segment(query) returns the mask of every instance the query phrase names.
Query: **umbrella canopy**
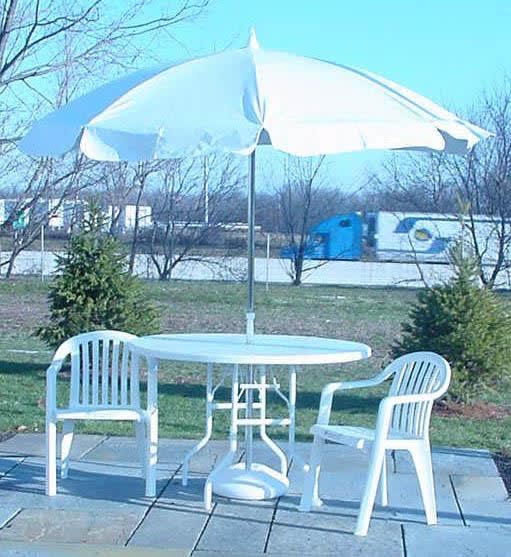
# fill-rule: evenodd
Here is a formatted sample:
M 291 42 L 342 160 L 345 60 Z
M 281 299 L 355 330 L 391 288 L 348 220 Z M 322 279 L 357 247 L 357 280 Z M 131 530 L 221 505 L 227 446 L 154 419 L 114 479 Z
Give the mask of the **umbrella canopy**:
M 34 124 L 19 145 L 25 153 L 38 156 L 60 156 L 76 147 L 91 159 L 111 161 L 125 160 L 135 161 L 203 154 L 213 149 L 245 155 L 252 153 L 258 144 L 270 144 L 277 149 L 293 155 L 310 156 L 373 149 L 426 149 L 462 154 L 489 133 L 463 120 L 416 93 L 372 73 L 342 65 L 260 48 L 253 31 L 248 46 L 242 49 L 230 50 L 167 67 L 138 72 L 103 86 L 57 110 Z
M 252 30 L 248 46 L 153 70 L 140 71 L 107 84 L 81 97 L 34 123 L 19 145 L 22 151 L 33 156 L 60 156 L 76 148 L 91 159 L 107 161 L 134 161 L 202 155 L 217 150 L 249 156 L 249 230 L 247 335 L 253 333 L 255 148 L 259 145 L 268 145 L 292 155 L 309 156 L 373 149 L 418 149 L 463 154 L 490 133 L 449 112 L 418 94 L 370 72 L 338 64 L 260 48 Z

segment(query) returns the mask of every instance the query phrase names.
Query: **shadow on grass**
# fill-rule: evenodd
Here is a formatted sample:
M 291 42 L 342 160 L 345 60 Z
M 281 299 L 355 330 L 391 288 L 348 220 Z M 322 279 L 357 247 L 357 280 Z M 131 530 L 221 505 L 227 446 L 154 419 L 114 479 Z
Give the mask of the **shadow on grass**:
M 18 374 L 23 375 L 40 373 L 44 374 L 47 366 L 44 364 L 32 362 L 19 362 L 0 360 L 0 374 Z
M 341 411 L 350 413 L 363 411 L 365 413 L 376 414 L 381 397 L 377 396 L 359 396 L 348 394 L 344 394 L 334 398 L 333 411 Z M 206 393 L 206 389 L 204 385 L 196 384 L 181 384 L 163 383 L 158 386 L 159 394 L 172 397 L 201 399 L 205 401 Z M 319 408 L 320 398 L 320 392 L 302 391 L 298 390 L 296 406 L 297 410 L 311 410 L 317 412 Z M 215 392 L 215 400 L 229 401 L 231 397 L 231 388 L 221 387 Z M 279 399 L 271 397 L 267 400 L 270 407 L 274 401 L 278 403 Z

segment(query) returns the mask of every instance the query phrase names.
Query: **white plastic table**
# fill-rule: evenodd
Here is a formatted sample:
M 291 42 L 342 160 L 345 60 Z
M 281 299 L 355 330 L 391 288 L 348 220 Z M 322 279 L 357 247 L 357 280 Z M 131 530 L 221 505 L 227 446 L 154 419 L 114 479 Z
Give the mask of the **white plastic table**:
M 277 497 L 285 493 L 289 485 L 287 477 L 288 462 L 293 456 L 295 431 L 296 375 L 299 366 L 309 365 L 346 363 L 367 358 L 371 355 L 371 348 L 365 344 L 341 340 L 299 336 L 269 335 L 254 335 L 249 343 L 244 334 L 166 334 L 141 337 L 129 343 L 130 348 L 136 355 L 146 357 L 149 363 L 147 404 L 153 421 L 147 464 L 146 496 L 155 496 L 158 436 L 157 425 L 158 416 L 157 399 L 157 365 L 159 360 L 207 363 L 206 400 L 206 434 L 185 457 L 183 469 L 183 485 L 187 485 L 189 459 L 207 444 L 211 436 L 214 410 L 231 410 L 231 416 L 228 453 L 209 475 L 206 482 L 204 495 L 205 505 L 208 510 L 212 503 L 212 492 L 226 497 L 251 500 Z M 253 427 L 258 425 L 260 437 L 280 460 L 280 471 L 253 461 Z M 266 413 L 266 392 L 273 389 L 285 402 L 288 408 L 288 418 L 267 418 Z M 289 396 L 285 396 L 276 380 L 268 383 L 266 367 L 271 365 L 289 366 Z M 287 457 L 277 444 L 271 440 L 266 431 L 268 425 L 289 426 L 289 440 Z M 215 402 L 215 393 L 229 375 L 231 375 L 231 402 Z M 239 426 L 245 426 L 246 449 L 244 462 L 235 464 Z M 214 366 L 220 364 L 227 366 L 219 382 L 214 386 Z M 241 419 L 238 414 L 244 410 L 246 415 Z M 254 392 L 259 397 L 254 401 Z

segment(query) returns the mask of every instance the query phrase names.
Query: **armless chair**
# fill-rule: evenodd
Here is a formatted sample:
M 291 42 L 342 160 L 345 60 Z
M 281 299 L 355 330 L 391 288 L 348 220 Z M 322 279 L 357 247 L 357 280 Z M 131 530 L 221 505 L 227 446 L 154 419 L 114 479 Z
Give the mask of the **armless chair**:
M 82 420 L 125 420 L 134 422 L 138 452 L 144 476 L 148 450 L 147 443 L 149 436 L 150 421 L 148 413 L 140 406 L 139 373 L 138 358 L 133 357 L 125 343 L 137 337 L 131 334 L 115 331 L 96 331 L 75 336 L 67 340 L 59 346 L 47 371 L 46 402 L 46 494 L 52 496 L 56 494 L 56 463 L 57 423 L 62 421 L 61 464 L 61 478 L 67 478 L 75 422 Z M 68 405 L 64 407 L 57 406 L 57 376 L 63 364 L 70 359 L 70 377 Z
M 433 352 L 417 352 L 397 358 L 374 378 L 367 380 L 332 383 L 325 386 L 322 392 L 317 423 L 311 429 L 314 438 L 309 467 L 305 477 L 300 510 L 307 512 L 314 506 L 321 506 L 318 490 L 322 447 L 326 441 L 354 446 L 359 449 L 365 449 L 367 445 L 372 445 L 368 474 L 358 516 L 355 535 L 366 536 L 379 482 L 382 505 L 388 505 L 385 450 L 406 450 L 410 452 L 416 470 L 428 524 L 436 524 L 437 518 L 433 475 L 429 437 L 429 425 L 433 402 L 445 393 L 450 382 L 451 370 L 446 360 Z M 393 376 L 388 395 L 380 403 L 375 429 L 333 425 L 329 423 L 334 392 L 338 391 L 377 385 Z

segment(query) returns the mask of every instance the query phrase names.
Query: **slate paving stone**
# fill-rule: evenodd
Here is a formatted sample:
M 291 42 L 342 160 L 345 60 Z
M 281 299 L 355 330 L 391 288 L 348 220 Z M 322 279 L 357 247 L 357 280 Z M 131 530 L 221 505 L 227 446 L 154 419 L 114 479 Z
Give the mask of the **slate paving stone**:
M 78 543 L 124 544 L 140 520 L 139 514 L 129 512 L 101 513 L 83 510 L 43 509 L 24 509 L 0 530 L 0 541 L 40 541 Z
M 142 554 L 140 548 L 130 548 L 91 544 L 49 543 L 2 542 L 0 540 L 0 555 L 3 557 L 142 557 L 183 557 L 187 557 L 190 552 L 169 549 L 161 550 L 145 547 Z
M 465 521 L 468 526 L 480 526 L 490 528 L 502 526 L 511 526 L 511 503 L 507 501 L 506 502 L 484 501 L 470 501 L 461 503 L 462 510 Z
M 355 466 L 363 469 L 369 464 L 369 458 L 368 454 L 350 447 L 329 443 L 324 446 L 323 455 L 324 457 L 322 467 L 328 471 L 337 471 Z M 273 467 L 278 468 L 280 461 L 267 445 L 258 440 L 254 444 L 254 460 Z M 301 470 L 303 463 L 307 463 L 310 458 L 311 443 L 297 442 L 295 445 L 295 457 L 292 463 L 292 469 Z M 288 443 L 284 440 L 278 439 L 275 440 L 280 448 L 288 455 Z M 239 447 L 244 450 L 244 445 L 242 442 Z
M 273 525 L 271 529 L 267 551 L 270 554 L 294 550 L 302 555 L 344 555 L 355 556 L 370 555 L 374 557 L 403 557 L 403 551 L 400 524 L 381 520 L 372 520 L 370 527 L 370 535 L 363 537 L 354 536 L 352 532 L 355 526 L 355 517 L 346 516 L 344 509 L 326 504 L 318 511 L 307 513 L 302 513 L 279 504 Z
M 2 504 L 0 507 L 0 528 L 9 522 L 21 509 L 19 506 L 13 505 L 6 505 Z
M 353 449 L 345 455 L 344 450 L 339 454 L 331 451 L 325 453 L 320 478 L 319 489 L 321 497 L 331 500 L 337 500 L 339 505 L 348 505 L 358 508 L 366 481 L 367 467 L 367 456 L 359 451 L 353 455 Z M 425 517 L 418 482 L 415 474 L 397 474 L 392 472 L 392 461 L 388 457 L 388 479 L 389 507 L 379 506 L 379 492 L 376 500 L 375 513 L 390 520 L 420 522 L 425 522 Z M 464 525 L 448 476 L 437 476 L 435 481 L 438 516 L 439 522 L 443 524 L 453 524 Z M 298 466 L 293 466 L 289 474 L 290 482 L 289 496 L 295 496 L 298 502 L 301 496 L 303 487 L 303 470 Z
M 348 468 L 335 471 L 329 470 L 328 466 L 322 467 L 319 482 L 319 491 L 321 497 L 356 500 L 360 500 L 366 477 L 366 471 L 362 468 Z M 304 472 L 299 468 L 294 465 L 289 474 L 290 487 L 288 491 L 288 495 L 294 495 L 301 496 L 303 488 L 303 484 Z
M 377 507 L 383 513 L 388 513 L 390 518 L 406 523 L 411 522 L 425 523 L 426 519 L 421 495 L 417 478 L 415 474 L 389 474 L 388 479 L 389 508 Z M 438 523 L 442 525 L 455 525 L 462 526 L 463 522 L 450 481 L 448 476 L 438 474 L 435 478 L 435 488 Z
M 176 504 L 180 505 L 184 505 L 197 508 L 203 508 L 203 491 L 205 482 L 207 475 L 198 473 L 190 473 L 187 486 L 182 486 L 181 477 L 176 475 L 172 481 L 167 484 L 165 488 L 159 496 L 157 501 L 157 505 L 163 505 L 167 506 Z
M 45 493 L 45 468 L 43 459 L 28 458 L 0 479 L 0 500 L 2 504 L 23 507 L 80 509 L 84 507 L 104 510 L 131 507 L 143 513 L 153 499 L 145 497 L 145 483 L 136 470 L 129 468 L 117 468 L 111 465 L 101 465 L 82 463 L 76 463 L 65 480 L 57 478 L 57 496 L 47 497 Z M 156 486 L 162 490 L 168 480 L 162 477 Z
M 268 553 L 254 553 L 250 550 L 242 551 L 231 551 L 227 549 L 220 551 L 196 549 L 192 554 L 192 557 L 223 557 L 224 555 L 228 557 L 263 557 L 264 555 L 268 555 Z M 290 553 L 289 552 L 281 553 L 280 551 L 277 553 L 271 553 L 272 557 L 295 557 L 302 554 L 298 552 Z
M 225 442 L 218 442 L 205 447 L 198 453 L 193 456 L 189 464 L 189 471 L 193 473 L 198 473 L 209 474 L 228 452 L 228 444 Z M 166 449 L 170 452 L 169 458 L 177 458 L 181 464 L 188 449 L 179 452 L 174 448 L 169 449 L 163 448 L 163 458 L 165 458 Z M 238 461 L 242 454 L 242 449 L 239 449 L 234 460 Z
M 455 490 L 460 501 L 507 501 L 509 498 L 505 485 L 500 477 L 468 475 L 469 474 L 458 474 L 454 473 L 451 477 Z
M 341 445 L 326 444 L 323 451 L 321 471 L 321 484 L 325 493 L 344 498 L 350 493 L 354 499 L 360 496 L 363 484 L 365 480 L 369 464 L 369 455 L 365 452 Z M 310 457 L 310 444 L 300 444 L 297 452 L 302 461 L 295 459 L 289 473 L 290 487 L 288 494 L 302 494 L 304 474 L 302 462 L 308 462 Z M 390 457 L 387 458 L 389 476 L 393 470 L 393 463 Z
M 483 476 L 499 476 L 498 470 L 489 451 L 483 450 L 456 448 L 445 448 L 433 447 L 432 452 L 432 462 L 435 475 L 444 474 L 451 474 L 461 470 L 463 474 Z M 413 473 L 415 470 L 408 451 L 395 451 L 396 472 L 401 473 Z
M 160 548 L 171 548 L 191 551 L 195 545 L 203 529 L 208 517 L 208 513 L 202 509 L 178 503 L 170 505 L 155 505 L 129 542 L 129 546 L 148 546 Z
M 416 525 L 404 525 L 404 537 L 407 557 L 437 557 L 444 554 L 454 557 L 508 557 L 511 553 L 511 529 L 494 529 L 471 527 L 460 528 L 449 526 L 437 526 L 431 527 Z
M 18 434 L 0 443 L 0 456 L 7 455 L 39 456 L 44 457 L 46 453 L 45 442 L 45 435 L 41 433 L 26 433 L 24 434 Z M 100 435 L 75 434 L 70 455 L 71 459 L 78 459 L 106 439 L 106 436 Z M 60 433 L 57 441 L 57 454 L 60 459 Z
M 88 453 L 82 460 L 89 462 L 110 462 L 119 464 L 132 463 L 136 467 L 138 463 L 138 456 L 135 439 L 126 437 L 110 437 L 96 448 Z M 188 440 L 175 440 L 161 439 L 159 443 L 158 456 L 158 468 L 170 471 L 176 471 L 181 465 L 186 454 L 197 442 Z M 228 442 L 213 440 L 191 459 L 190 472 L 209 472 L 215 464 L 228 450 Z
M 265 501 L 243 502 L 232 500 L 218 499 L 205 530 L 196 549 L 223 551 L 246 551 L 263 552 L 264 550 L 274 511 L 276 500 Z
M 136 442 L 134 437 L 109 437 L 86 454 L 82 460 L 88 462 L 108 462 L 114 464 L 129 464 L 135 466 L 139 466 L 139 457 Z M 168 465 L 169 461 L 162 459 L 161 442 L 159 453 L 159 464 L 164 465 Z M 175 468 L 179 466 L 179 461 L 173 462 Z
M 180 480 L 175 479 L 167 486 L 129 542 L 129 546 L 148 546 L 164 548 L 168 547 L 191 551 L 195 546 L 210 514 L 204 510 L 202 494 L 205 479 L 205 475 L 192 474 L 186 487 L 182 486 Z
M 3 457 L 0 452 L 0 477 L 23 461 L 23 457 Z
M 452 475 L 452 480 L 466 524 L 470 526 L 482 526 L 487 527 L 508 525 L 511 526 L 511 501 L 508 496 L 504 483 L 500 477 L 457 475 L 459 474 Z
M 278 557 L 313 555 L 403 555 L 401 528 L 405 529 L 406 557 L 438 556 L 438 548 L 445 544 L 451 555 L 508 555 L 500 549 L 510 547 L 511 503 L 489 453 L 485 451 L 434 449 L 439 526 L 427 527 L 414 468 L 399 451 L 395 460 L 388 459 L 390 508 L 375 507 L 367 538 L 359 538 L 353 535 L 370 455 L 352 448 L 327 443 L 325 448 L 320 488 L 325 504 L 319 511 L 304 514 L 297 511 L 303 483 L 303 471 L 297 458 L 290 471 L 290 491 L 279 502 L 275 512 L 275 501 L 243 503 L 214 496 L 213 512 L 207 513 L 203 507 L 203 489 L 206 476 L 227 451 L 226 440 L 213 441 L 192 460 L 189 485 L 181 486 L 182 459 L 196 441 L 160 439 L 157 498 L 146 498 L 134 437 L 83 436 L 75 445 L 69 478 L 58 481 L 58 496 L 49 498 L 44 495 L 44 434 L 18 435 L 0 444 L 0 557 L 11 556 L 3 549 L 30 539 L 38 539 L 39 545 L 31 545 L 34 551 L 55 539 L 70 541 L 64 550 L 79 547 L 103 552 L 85 554 L 113 557 L 115 546 L 128 542 L 128 555 L 150 555 L 148 547 L 161 548 L 168 556 L 194 555 L 201 557 L 251 557 L 268 554 Z M 259 441 L 255 441 L 255 460 L 276 467 L 279 460 Z M 309 443 L 297 443 L 297 453 L 306 462 L 309 458 Z M 22 553 L 23 557 L 41 557 L 36 553 Z M 243 456 L 244 446 L 240 441 L 238 458 Z M 488 551 L 480 550 L 475 534 Z M 64 532 L 68 515 L 72 526 Z M 104 530 L 95 526 L 99 516 Z M 111 544 L 106 549 L 95 544 Z M 57 552 L 54 557 L 69 557 Z M 285 450 L 287 442 L 278 441 Z

